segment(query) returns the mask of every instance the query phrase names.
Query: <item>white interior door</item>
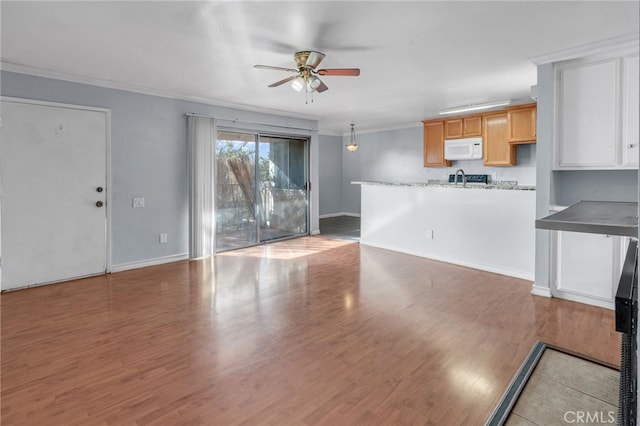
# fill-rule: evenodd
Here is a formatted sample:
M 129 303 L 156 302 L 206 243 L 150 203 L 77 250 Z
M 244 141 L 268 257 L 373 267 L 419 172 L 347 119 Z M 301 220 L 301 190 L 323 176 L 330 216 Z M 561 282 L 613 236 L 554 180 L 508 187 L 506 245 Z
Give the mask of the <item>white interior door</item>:
M 108 129 L 108 111 L 71 106 L 4 99 L 2 103 L 2 122 L 0 148 L 0 180 L 2 187 L 1 209 L 2 285 L 3 290 L 59 281 L 107 272 L 107 239 L 106 176 Z

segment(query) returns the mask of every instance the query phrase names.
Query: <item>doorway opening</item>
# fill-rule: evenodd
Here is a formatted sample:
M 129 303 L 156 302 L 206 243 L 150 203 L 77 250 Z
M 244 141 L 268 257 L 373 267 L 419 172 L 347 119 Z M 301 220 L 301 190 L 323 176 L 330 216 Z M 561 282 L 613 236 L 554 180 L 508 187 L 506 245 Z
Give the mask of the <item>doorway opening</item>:
M 238 131 L 218 130 L 215 157 L 215 214 L 216 220 L 215 239 L 216 253 L 255 245 L 270 241 L 300 236 L 308 234 L 308 149 L 309 139 Z

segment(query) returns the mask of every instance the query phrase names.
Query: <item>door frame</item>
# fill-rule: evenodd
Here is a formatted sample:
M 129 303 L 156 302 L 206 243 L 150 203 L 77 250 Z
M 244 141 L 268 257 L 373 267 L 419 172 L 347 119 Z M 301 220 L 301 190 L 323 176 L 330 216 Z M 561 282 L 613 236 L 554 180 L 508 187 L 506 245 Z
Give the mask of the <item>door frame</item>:
M 216 176 L 215 167 L 217 159 L 216 152 L 218 140 L 218 134 L 221 132 L 238 132 L 242 133 L 253 134 L 255 138 L 254 142 L 256 145 L 256 160 L 254 166 L 257 179 L 258 173 L 258 164 L 260 137 L 262 136 L 269 137 L 298 139 L 304 141 L 305 196 L 307 205 L 305 214 L 306 228 L 306 232 L 289 235 L 264 241 L 261 239 L 261 235 L 259 221 L 256 221 L 256 233 L 258 241 L 248 246 L 229 249 L 218 251 L 216 225 L 214 225 L 213 237 L 214 241 L 214 255 L 225 252 L 242 248 L 253 247 L 264 244 L 306 236 L 313 235 L 311 227 L 312 193 L 310 189 L 312 168 L 311 157 L 312 135 L 284 132 L 280 133 L 273 130 L 266 130 L 251 127 L 218 125 L 216 129 L 213 167 L 212 175 Z M 215 218 L 217 211 L 217 207 L 215 201 L 216 182 L 214 180 L 214 194 L 213 213 Z M 257 209 L 257 204 L 253 207 Z
M 72 104 L 53 102 L 31 99 L 4 96 L 0 96 L 0 101 L 19 103 L 42 106 L 64 108 L 103 113 L 105 116 L 105 174 L 106 190 L 105 198 L 106 202 L 105 245 L 105 262 L 106 268 L 105 273 L 111 273 L 111 216 L 112 187 L 111 184 L 111 109 Z M 0 180 L 0 236 L 2 231 L 2 222 L 1 218 L 2 202 L 2 183 Z M 2 275 L 1 271 L 2 265 L 0 261 L 0 289 L 2 289 Z M 26 287 L 32 287 L 54 283 L 52 281 L 46 283 L 36 284 Z M 0 258 L 2 250 L 0 237 Z M 20 287 L 13 289 L 9 289 L 9 291 L 21 289 Z M 2 126 L 1 117 L 0 119 L 0 126 Z
M 306 232 L 302 233 L 293 234 L 268 240 L 261 240 L 261 233 L 259 224 L 258 226 L 258 235 L 259 239 L 258 244 L 262 244 L 301 237 L 311 235 L 310 217 L 311 207 L 311 194 L 309 185 L 311 180 L 310 175 L 311 165 L 310 154 L 311 136 L 301 136 L 293 134 L 283 134 L 264 132 L 257 132 L 257 146 L 259 147 L 261 137 L 264 136 L 264 137 L 298 139 L 304 142 L 304 163 L 305 185 L 306 210 L 305 214 Z M 258 164 L 256 164 L 256 176 L 258 176 Z M 256 192 L 258 189 L 257 184 L 256 186 Z

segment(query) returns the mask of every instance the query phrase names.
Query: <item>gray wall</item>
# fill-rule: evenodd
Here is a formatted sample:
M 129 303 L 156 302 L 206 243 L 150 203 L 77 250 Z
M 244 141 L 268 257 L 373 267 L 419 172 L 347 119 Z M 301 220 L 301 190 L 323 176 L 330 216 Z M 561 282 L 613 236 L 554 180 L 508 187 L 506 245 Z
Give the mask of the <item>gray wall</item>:
M 554 73 L 552 64 L 538 66 L 537 87 L 538 92 L 537 109 L 537 130 L 536 189 L 536 218 L 546 217 L 549 213 L 549 209 L 552 204 L 553 192 L 553 176 L 552 172 L 553 156 L 554 114 Z M 549 290 L 550 286 L 550 259 L 551 243 L 550 232 L 545 230 L 536 230 L 535 265 L 535 288 L 539 288 L 542 293 L 550 296 Z
M 335 215 L 343 213 L 342 206 L 343 161 L 343 152 L 344 148 L 341 136 L 336 136 L 320 135 L 319 140 L 319 156 L 318 160 L 319 168 L 319 216 Z
M 627 201 L 634 202 L 638 200 L 638 170 L 628 170 L 610 171 L 606 170 L 598 171 L 553 171 L 554 197 L 554 204 L 563 206 L 567 206 L 583 200 L 614 201 Z
M 238 110 L 106 88 L 8 72 L 1 72 L 1 92 L 3 96 L 24 98 L 111 109 L 111 184 L 109 188 L 111 199 L 111 241 L 112 265 L 120 265 L 185 254 L 188 250 L 188 181 L 185 113 L 191 112 L 209 116 L 235 118 L 240 120 L 304 128 L 316 129 L 318 122 Z M 311 180 L 317 180 L 317 131 L 296 131 L 298 135 L 311 137 Z M 312 195 L 312 230 L 317 230 L 317 194 Z M 132 209 L 132 197 L 145 197 L 145 208 Z M 225 126 L 261 130 L 259 126 L 228 122 Z M 158 235 L 161 231 L 168 234 L 168 244 L 158 244 Z M 294 130 L 278 129 L 278 133 L 291 134 Z M 274 128 L 266 127 L 273 133 Z

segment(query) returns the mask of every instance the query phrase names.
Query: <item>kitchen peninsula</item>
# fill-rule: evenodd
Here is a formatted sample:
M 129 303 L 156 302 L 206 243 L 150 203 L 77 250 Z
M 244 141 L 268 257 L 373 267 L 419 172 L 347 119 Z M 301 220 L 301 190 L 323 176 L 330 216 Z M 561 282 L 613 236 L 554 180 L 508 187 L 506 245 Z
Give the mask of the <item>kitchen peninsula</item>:
M 361 185 L 361 244 L 373 246 L 529 280 L 534 280 L 535 220 L 535 186 L 520 186 L 512 182 L 483 185 L 456 185 L 442 181 L 429 181 L 421 183 L 353 182 Z

